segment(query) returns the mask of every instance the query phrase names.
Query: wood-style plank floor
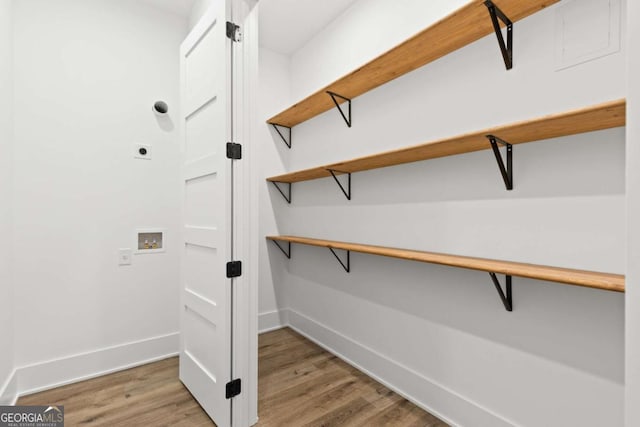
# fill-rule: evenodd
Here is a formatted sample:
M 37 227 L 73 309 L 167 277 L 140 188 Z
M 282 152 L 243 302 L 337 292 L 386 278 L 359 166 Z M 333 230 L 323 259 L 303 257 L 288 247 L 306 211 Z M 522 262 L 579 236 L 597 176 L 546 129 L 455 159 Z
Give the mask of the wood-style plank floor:
M 259 336 L 259 427 L 299 426 L 334 427 L 341 426 L 375 426 L 448 427 L 445 423 L 421 409 L 290 329 L 286 328 Z
M 400 426 L 447 427 L 445 423 L 409 402 L 288 328 L 261 335 L 259 341 L 259 427 L 304 426 L 330 427 L 339 426 Z M 56 404 L 65 406 L 65 421 L 67 426 L 215 426 L 178 379 L 178 359 L 173 358 L 20 398 L 18 405 L 43 405 Z

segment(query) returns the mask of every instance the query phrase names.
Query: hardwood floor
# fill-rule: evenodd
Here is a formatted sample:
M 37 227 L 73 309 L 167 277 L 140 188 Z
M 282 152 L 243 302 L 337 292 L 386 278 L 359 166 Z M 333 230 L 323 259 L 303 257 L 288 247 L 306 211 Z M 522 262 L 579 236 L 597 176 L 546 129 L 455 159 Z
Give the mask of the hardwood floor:
M 343 426 L 400 426 L 447 427 L 445 423 L 414 405 L 301 336 L 290 329 L 282 329 L 259 336 L 259 427 L 302 426 L 332 427 Z M 65 406 L 66 426 L 215 426 L 206 415 L 178 379 L 178 359 L 172 358 L 159 362 L 20 398 L 20 405 L 43 405 L 56 404 Z
M 301 426 L 334 427 L 341 426 L 399 426 L 448 427 L 445 423 L 414 405 L 390 390 L 288 328 L 261 335 L 259 345 L 259 427 Z
M 32 395 L 19 398 L 18 405 L 46 405 L 53 404 L 65 406 L 65 426 L 183 426 L 210 426 L 214 425 L 178 379 L 178 358 L 172 358 L 158 362 Z

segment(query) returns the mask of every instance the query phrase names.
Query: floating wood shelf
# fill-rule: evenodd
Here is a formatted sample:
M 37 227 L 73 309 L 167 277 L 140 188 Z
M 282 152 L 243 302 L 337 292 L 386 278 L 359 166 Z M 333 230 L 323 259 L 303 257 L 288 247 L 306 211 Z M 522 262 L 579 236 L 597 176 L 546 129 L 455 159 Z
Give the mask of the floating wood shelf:
M 505 274 L 508 278 L 508 311 L 511 306 L 510 276 L 515 276 L 548 281 L 578 286 L 618 292 L 625 292 L 625 277 L 622 275 L 563 268 L 515 262 L 488 259 L 412 250 L 369 245 L 293 236 L 267 236 L 268 240 L 301 244 L 329 248 L 337 256 L 333 250 L 343 250 L 415 261 L 483 271 L 490 273 L 495 282 L 495 274 Z M 287 257 L 291 256 L 290 248 Z M 347 266 L 341 262 L 348 272 Z M 281 250 L 287 254 L 280 245 Z M 503 302 L 507 305 L 504 297 Z
M 494 27 L 484 0 L 474 0 L 397 46 L 268 120 L 268 123 L 290 128 L 314 117 L 335 107 L 334 101 L 328 92 L 336 94 L 348 99 L 352 99 L 476 41 L 494 32 Z M 520 20 L 555 3 L 560 0 L 494 0 L 495 5 L 513 22 Z
M 328 177 L 332 176 L 331 171 L 342 173 L 351 173 L 437 158 L 482 150 L 490 149 L 491 145 L 486 136 L 493 135 L 510 144 L 518 144 L 623 126 L 625 125 L 626 101 L 622 99 L 580 109 L 487 129 L 480 131 L 390 151 L 308 169 L 268 178 L 266 180 L 276 183 L 292 183 Z

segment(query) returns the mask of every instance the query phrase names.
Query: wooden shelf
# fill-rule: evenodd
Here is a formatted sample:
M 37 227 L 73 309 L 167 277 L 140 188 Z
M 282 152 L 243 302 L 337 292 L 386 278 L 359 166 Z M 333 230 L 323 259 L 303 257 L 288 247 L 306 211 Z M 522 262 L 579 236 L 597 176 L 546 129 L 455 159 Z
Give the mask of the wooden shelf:
M 268 236 L 267 240 L 280 241 L 369 254 L 443 265 L 528 278 L 556 282 L 565 284 L 618 292 L 625 292 L 625 277 L 622 275 L 571 269 L 506 261 L 495 260 L 430 252 L 334 241 L 292 236 Z
M 492 149 L 486 135 L 494 135 L 511 144 L 517 144 L 623 126 L 625 125 L 626 100 L 622 99 L 585 108 L 547 116 L 531 120 L 500 126 L 458 136 L 434 141 L 418 145 L 317 167 L 268 178 L 267 181 L 286 183 L 292 183 L 322 178 L 331 176 L 330 170 L 346 173 L 356 172 L 437 158 L 482 150 Z
M 268 123 L 289 127 L 299 124 L 335 107 L 335 105 L 327 92 L 333 92 L 347 98 L 352 99 L 463 47 L 494 32 L 492 22 L 483 0 L 473 0 L 466 5 L 399 45 L 322 89 L 268 120 Z M 518 21 L 555 3 L 560 0 L 495 0 L 494 2 L 512 22 Z M 497 48 L 493 54 L 500 55 Z

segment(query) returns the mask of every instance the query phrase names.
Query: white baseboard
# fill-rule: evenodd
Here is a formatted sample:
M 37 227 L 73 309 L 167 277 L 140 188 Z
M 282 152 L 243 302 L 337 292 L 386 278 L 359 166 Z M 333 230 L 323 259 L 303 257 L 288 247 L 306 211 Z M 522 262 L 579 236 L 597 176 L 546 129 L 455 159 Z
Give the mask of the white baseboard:
M 17 373 L 14 369 L 9 377 L 0 389 L 0 405 L 15 405 L 18 397 L 18 388 Z
M 258 319 L 258 333 L 260 334 L 283 328 L 288 324 L 288 309 L 283 309 L 259 314 Z
M 18 368 L 16 373 L 18 394 L 22 396 L 81 381 L 142 365 L 178 355 L 179 351 L 179 332 L 132 342 L 58 359 L 48 361 Z
M 493 427 L 513 427 L 514 424 L 447 388 L 353 340 L 289 308 L 286 315 L 288 326 L 346 362 L 420 407 L 454 426 Z
M 259 332 L 262 333 L 288 326 L 410 401 L 454 426 L 495 427 L 512 427 L 514 424 L 447 388 L 312 319 L 290 309 L 284 309 L 277 311 L 259 314 Z M 93 378 L 175 356 L 179 353 L 179 333 L 166 335 L 124 344 L 22 367 L 16 369 L 0 391 L 0 404 L 15 404 L 18 397 Z

